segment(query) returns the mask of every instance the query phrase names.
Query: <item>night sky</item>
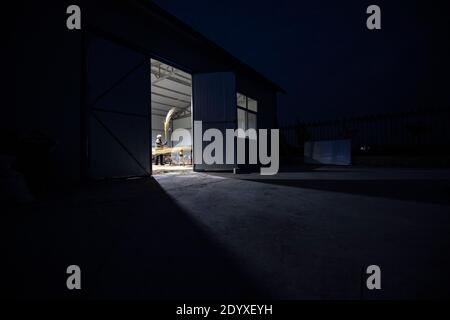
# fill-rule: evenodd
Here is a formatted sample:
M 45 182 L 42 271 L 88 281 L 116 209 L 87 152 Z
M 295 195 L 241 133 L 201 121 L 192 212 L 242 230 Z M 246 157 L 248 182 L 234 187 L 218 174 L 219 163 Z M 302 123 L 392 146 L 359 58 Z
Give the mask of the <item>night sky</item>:
M 450 38 L 448 30 L 449 12 L 447 8 L 429 1 L 354 1 L 318 0 L 314 1 L 272 0 L 268 1 L 218 0 L 156 0 L 157 4 L 197 30 L 232 54 L 284 88 L 288 93 L 279 97 L 279 118 L 282 124 L 288 122 L 337 119 L 359 115 L 448 106 L 448 62 L 449 52 L 446 44 Z M 380 5 L 382 12 L 382 30 L 370 31 L 366 28 L 366 8 L 372 4 Z

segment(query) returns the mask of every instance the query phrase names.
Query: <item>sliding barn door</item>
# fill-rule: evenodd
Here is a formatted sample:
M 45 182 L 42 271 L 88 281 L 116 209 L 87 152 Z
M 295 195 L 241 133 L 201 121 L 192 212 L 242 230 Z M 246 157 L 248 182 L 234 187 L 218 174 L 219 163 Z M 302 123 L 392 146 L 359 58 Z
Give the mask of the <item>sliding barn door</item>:
M 235 164 L 225 164 L 225 156 L 226 152 L 225 139 L 225 129 L 236 129 L 236 100 L 235 77 L 233 73 L 229 72 L 220 72 L 216 73 L 193 74 L 193 121 L 202 121 L 202 136 L 205 131 L 210 128 L 215 128 L 221 131 L 224 139 L 223 144 L 224 164 L 194 164 L 194 170 L 226 170 L 235 168 Z M 194 160 L 199 158 L 200 149 L 202 154 L 204 149 L 210 142 L 201 142 L 201 148 L 195 145 L 199 139 L 194 131 Z
M 88 171 L 90 177 L 95 179 L 104 178 L 142 176 L 150 174 L 150 106 L 150 59 L 144 55 L 126 47 L 100 37 L 89 35 L 86 41 L 87 115 L 88 135 L 87 133 Z

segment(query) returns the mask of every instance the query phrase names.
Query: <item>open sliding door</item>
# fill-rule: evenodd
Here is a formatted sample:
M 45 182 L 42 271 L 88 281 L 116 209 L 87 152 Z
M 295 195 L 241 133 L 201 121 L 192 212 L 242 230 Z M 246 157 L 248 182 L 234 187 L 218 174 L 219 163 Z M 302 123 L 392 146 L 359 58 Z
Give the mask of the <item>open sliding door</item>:
M 225 164 L 226 147 L 225 134 L 226 129 L 236 129 L 236 100 L 235 77 L 233 72 L 218 72 L 216 73 L 202 73 L 193 75 L 193 121 L 202 121 L 202 138 L 204 132 L 210 128 L 215 128 L 221 130 L 223 137 L 223 146 L 224 164 L 205 164 L 205 161 L 201 164 L 194 164 L 194 170 L 198 171 L 207 170 L 229 170 L 234 168 L 235 164 Z M 194 132 L 194 160 L 198 159 L 200 148 L 196 145 L 197 141 L 202 141 L 201 152 L 203 155 L 204 148 L 211 143 L 195 136 L 198 133 Z
M 86 40 L 87 115 L 87 129 L 88 173 L 91 178 L 97 179 L 102 178 L 142 176 L 151 174 L 150 160 L 150 58 L 143 54 L 100 37 L 89 35 Z

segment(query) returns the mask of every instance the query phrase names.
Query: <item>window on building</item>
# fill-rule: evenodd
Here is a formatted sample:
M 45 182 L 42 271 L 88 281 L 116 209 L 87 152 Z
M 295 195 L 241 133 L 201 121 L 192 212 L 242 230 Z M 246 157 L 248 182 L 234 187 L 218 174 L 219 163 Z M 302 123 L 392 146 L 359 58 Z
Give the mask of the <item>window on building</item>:
M 257 101 L 246 96 L 240 93 L 237 93 L 237 128 L 242 129 L 245 131 L 250 128 L 257 130 Z M 242 134 L 239 134 L 239 137 L 242 137 Z

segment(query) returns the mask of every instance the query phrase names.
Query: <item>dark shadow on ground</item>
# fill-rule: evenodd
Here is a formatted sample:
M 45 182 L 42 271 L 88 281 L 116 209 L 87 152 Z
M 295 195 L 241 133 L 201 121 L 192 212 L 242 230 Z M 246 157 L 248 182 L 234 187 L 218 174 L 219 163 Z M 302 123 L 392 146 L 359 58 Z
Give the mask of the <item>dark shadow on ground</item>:
M 349 168 L 348 166 L 329 165 L 313 164 L 304 164 L 300 165 L 288 165 L 282 166 L 280 167 L 278 172 L 297 172 L 297 173 L 301 172 L 328 173 L 338 173 Z
M 3 275 L 4 293 L 14 298 L 48 299 L 97 298 L 131 299 L 211 299 L 270 298 L 240 267 L 231 255 L 211 240 L 193 220 L 166 194 L 155 180 L 151 179 L 102 183 L 81 189 L 69 195 L 61 195 L 53 200 L 12 208 L 8 212 L 2 228 L 8 240 L 2 260 L 8 271 Z M 82 272 L 82 290 L 70 292 L 66 287 L 66 267 L 72 264 L 80 265 Z
M 321 179 L 313 180 L 307 179 L 303 180 L 289 179 L 254 179 L 248 181 L 293 187 L 345 193 L 387 198 L 392 199 L 412 201 L 439 204 L 450 205 L 450 180 L 331 180 Z

